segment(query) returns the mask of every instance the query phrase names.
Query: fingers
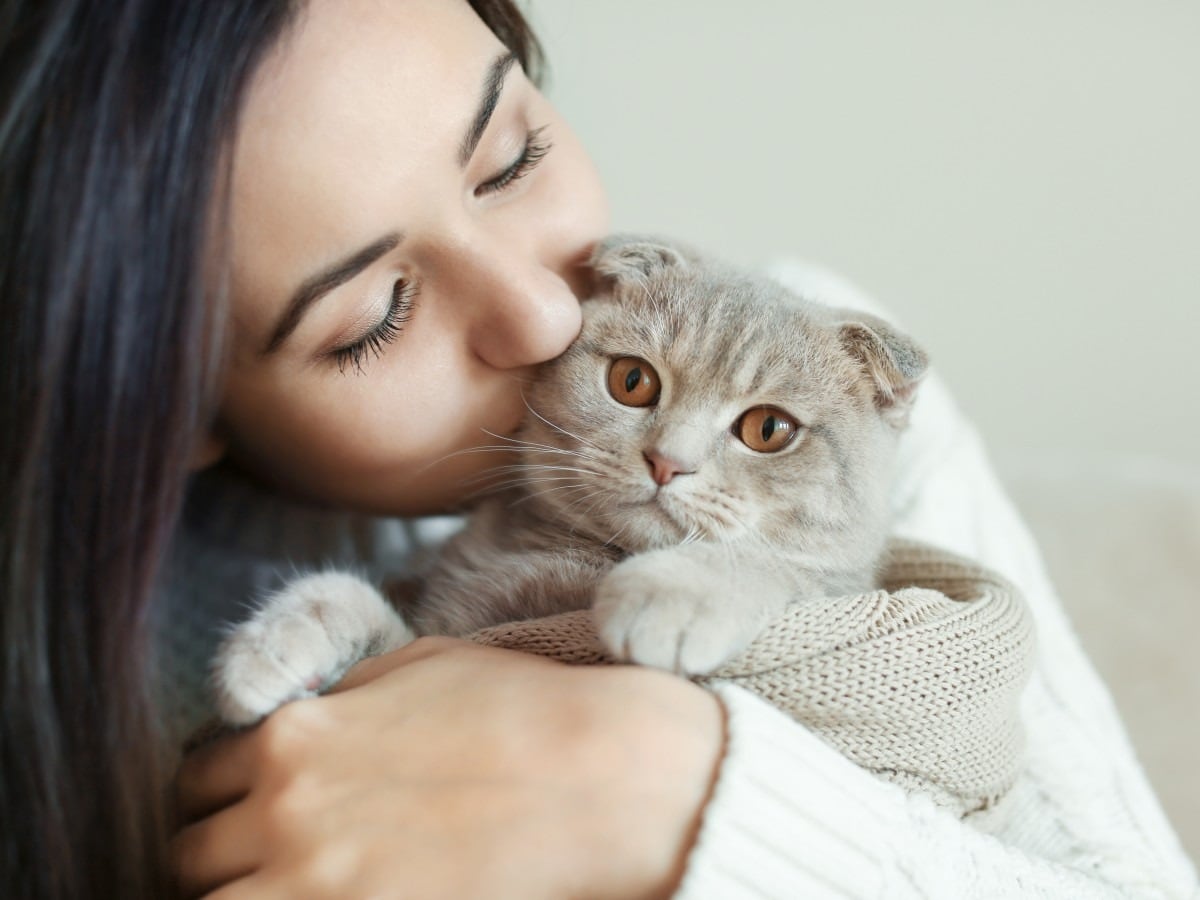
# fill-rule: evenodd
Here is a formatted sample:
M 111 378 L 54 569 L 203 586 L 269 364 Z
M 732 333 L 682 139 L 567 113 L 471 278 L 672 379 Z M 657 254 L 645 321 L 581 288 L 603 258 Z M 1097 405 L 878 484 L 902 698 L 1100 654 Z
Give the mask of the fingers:
M 244 879 L 255 871 L 262 857 L 261 832 L 250 826 L 251 819 L 244 804 L 238 804 L 183 828 L 171 842 L 171 855 L 182 897 L 191 898 L 203 896 L 223 885 L 242 884 Z
M 256 727 L 216 739 L 195 749 L 185 757 L 176 777 L 176 797 L 181 823 L 193 822 L 244 798 L 257 776 L 263 753 L 264 728 L 271 728 L 278 717 L 290 708 L 286 707 Z M 444 653 L 452 648 L 477 646 L 466 641 L 440 637 L 419 639 L 395 651 L 365 660 L 354 667 L 329 693 L 335 693 L 366 684 L 400 667 Z
M 251 730 L 223 737 L 201 746 L 185 757 L 176 776 L 176 797 L 181 823 L 192 822 L 236 802 L 247 794 L 255 776 L 257 755 L 254 745 L 255 731 Z

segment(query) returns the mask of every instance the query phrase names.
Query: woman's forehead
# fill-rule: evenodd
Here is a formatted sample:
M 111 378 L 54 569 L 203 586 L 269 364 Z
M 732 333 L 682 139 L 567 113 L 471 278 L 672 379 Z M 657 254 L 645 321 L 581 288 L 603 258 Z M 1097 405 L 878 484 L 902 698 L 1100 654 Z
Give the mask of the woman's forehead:
M 496 53 L 501 44 L 465 1 L 452 0 L 312 0 L 255 74 L 247 102 L 247 115 L 269 121 L 291 119 L 299 129 L 321 128 L 331 117 L 354 117 L 374 100 L 386 98 L 412 105 L 402 111 L 407 115 L 438 113 L 438 99 L 458 87 L 473 90 L 479 76 L 467 63 Z

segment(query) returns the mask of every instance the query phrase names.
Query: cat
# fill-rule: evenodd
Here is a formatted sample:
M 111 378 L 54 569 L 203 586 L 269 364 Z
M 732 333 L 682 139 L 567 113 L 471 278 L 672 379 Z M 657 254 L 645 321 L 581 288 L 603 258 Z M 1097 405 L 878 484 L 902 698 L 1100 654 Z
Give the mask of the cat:
M 231 724 L 250 724 L 284 702 L 331 685 L 354 662 L 426 634 L 465 635 L 492 625 L 590 607 L 603 646 L 617 659 L 698 676 L 712 671 L 744 649 L 787 605 L 810 597 L 852 594 L 873 588 L 885 543 L 894 452 L 928 361 L 923 349 L 889 323 L 867 314 L 835 309 L 798 297 L 771 280 L 742 272 L 666 240 L 618 235 L 601 242 L 591 258 L 599 290 L 583 303 L 582 333 L 561 356 L 543 365 L 526 398 L 530 413 L 510 443 L 520 451 L 505 486 L 476 507 L 464 529 L 447 543 L 401 614 L 365 581 L 344 572 L 326 572 L 299 578 L 273 597 L 226 638 L 214 666 L 218 711 Z

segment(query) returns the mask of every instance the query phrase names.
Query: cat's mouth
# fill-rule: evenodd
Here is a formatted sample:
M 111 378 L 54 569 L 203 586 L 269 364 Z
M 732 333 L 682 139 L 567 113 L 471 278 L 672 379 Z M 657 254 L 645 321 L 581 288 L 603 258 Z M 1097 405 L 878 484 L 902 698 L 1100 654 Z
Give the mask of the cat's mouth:
M 664 543 L 676 543 L 690 535 L 707 536 L 709 531 L 707 524 L 699 521 L 690 506 L 679 497 L 661 487 L 657 487 L 650 495 L 636 503 L 636 507 L 649 514 L 653 523 L 668 533 L 663 535 Z
M 603 520 L 615 533 L 608 542 L 621 547 L 628 552 L 637 553 L 696 540 L 708 540 L 730 536 L 742 530 L 729 509 L 713 508 L 713 501 L 704 491 L 698 496 L 692 496 L 692 487 L 635 485 L 626 483 Z

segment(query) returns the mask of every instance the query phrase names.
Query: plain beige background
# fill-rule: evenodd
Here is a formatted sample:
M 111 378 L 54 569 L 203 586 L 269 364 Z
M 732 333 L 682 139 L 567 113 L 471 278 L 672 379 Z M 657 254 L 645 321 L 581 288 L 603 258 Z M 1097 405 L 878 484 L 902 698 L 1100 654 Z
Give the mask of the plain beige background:
M 1100 449 L 1200 463 L 1200 76 L 1200 3 L 1145 0 L 867 3 L 802 0 L 534 0 L 529 4 L 552 61 L 550 92 L 593 152 L 614 202 L 614 225 L 682 236 L 738 261 L 754 264 L 782 255 L 801 255 L 830 264 L 881 298 L 924 341 L 995 449 Z
M 983 434 L 1043 547 L 1051 572 L 1086 645 L 1116 697 L 1142 760 L 1193 857 L 1200 857 L 1200 678 L 1195 647 L 1200 625 L 1200 98 L 1200 3 L 1098 0 L 866 3 L 805 0 L 529 0 L 527 5 L 551 58 L 550 92 L 592 150 L 613 199 L 615 228 L 671 233 L 748 265 L 794 255 L 827 263 L 891 307 L 926 346 Z

